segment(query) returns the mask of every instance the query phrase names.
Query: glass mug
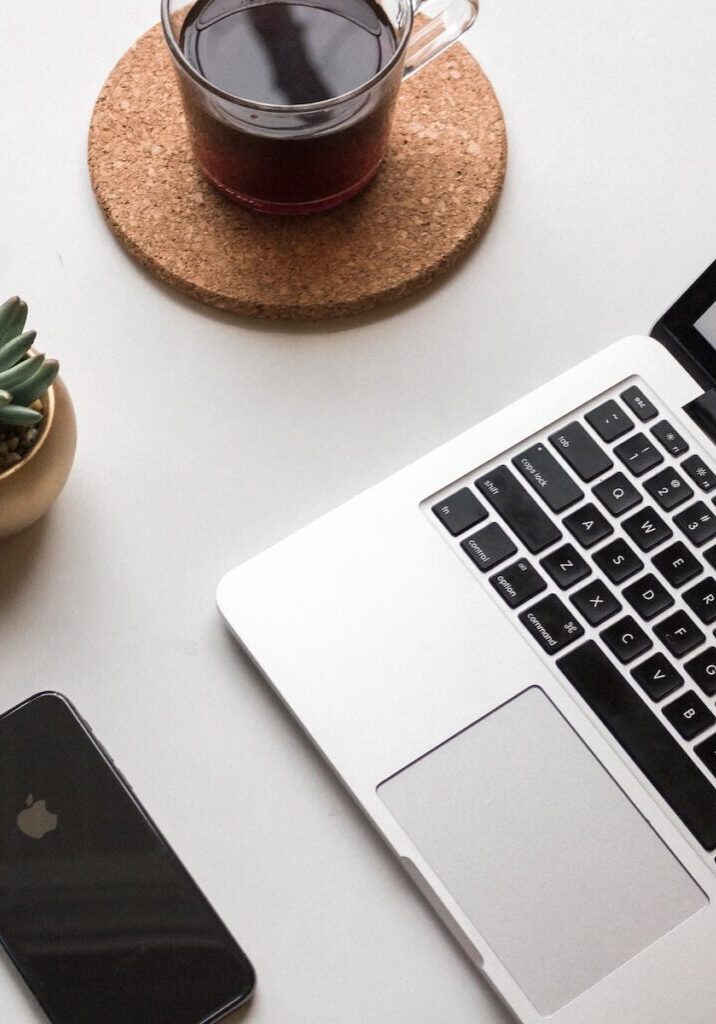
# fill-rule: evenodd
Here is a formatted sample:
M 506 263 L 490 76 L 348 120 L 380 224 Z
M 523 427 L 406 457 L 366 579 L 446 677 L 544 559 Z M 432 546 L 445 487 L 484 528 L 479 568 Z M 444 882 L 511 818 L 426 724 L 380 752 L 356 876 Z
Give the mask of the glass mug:
M 392 54 L 373 76 L 346 92 L 314 102 L 283 103 L 259 102 L 233 94 L 206 78 L 186 56 L 187 41 L 196 27 L 201 30 L 202 11 L 211 11 L 213 20 L 205 20 L 211 31 L 223 18 L 239 15 L 267 19 L 274 35 L 284 25 L 294 51 L 304 29 L 297 18 L 322 17 L 322 11 L 351 15 L 350 0 L 243 0 L 198 0 L 193 6 L 184 0 L 162 0 L 162 25 L 177 73 L 195 159 L 204 176 L 225 196 L 242 205 L 265 213 L 304 214 L 329 209 L 356 195 L 377 174 L 387 146 L 396 98 L 401 81 L 414 74 L 458 39 L 476 18 L 479 0 L 389 0 L 376 0 L 359 11 L 365 21 L 372 16 L 376 24 L 368 26 L 375 37 L 389 31 Z M 280 64 L 275 55 L 266 82 L 290 75 L 291 69 Z M 418 7 L 429 19 L 414 30 L 413 23 Z M 229 74 L 242 72 L 238 61 L 225 61 Z M 256 37 L 254 21 L 247 28 Z

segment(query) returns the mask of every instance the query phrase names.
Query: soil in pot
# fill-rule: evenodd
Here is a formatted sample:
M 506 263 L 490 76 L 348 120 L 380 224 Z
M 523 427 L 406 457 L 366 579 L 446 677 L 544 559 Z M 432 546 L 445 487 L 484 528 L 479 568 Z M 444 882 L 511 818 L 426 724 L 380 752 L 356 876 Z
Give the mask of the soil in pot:
M 7 426 L 0 424 L 0 473 L 11 468 L 28 455 L 41 435 L 44 424 L 44 420 L 34 425 L 26 426 Z M 30 406 L 44 415 L 45 411 L 45 404 L 43 399 L 39 399 Z

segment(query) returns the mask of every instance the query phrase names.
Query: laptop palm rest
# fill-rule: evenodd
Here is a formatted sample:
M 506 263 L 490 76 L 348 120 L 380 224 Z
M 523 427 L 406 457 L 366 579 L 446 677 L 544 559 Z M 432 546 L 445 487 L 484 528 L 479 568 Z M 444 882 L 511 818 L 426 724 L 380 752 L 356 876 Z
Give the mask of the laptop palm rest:
M 549 1016 L 709 903 L 706 896 L 542 691 L 532 687 L 379 785 L 378 795 L 469 919 L 473 922 L 539 1014 Z

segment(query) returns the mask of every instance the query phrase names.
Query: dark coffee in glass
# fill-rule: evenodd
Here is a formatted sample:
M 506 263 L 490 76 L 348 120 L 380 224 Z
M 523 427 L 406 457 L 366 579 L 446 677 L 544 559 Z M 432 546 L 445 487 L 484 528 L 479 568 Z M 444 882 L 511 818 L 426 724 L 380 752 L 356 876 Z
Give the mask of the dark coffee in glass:
M 382 9 L 369 0 L 323 0 L 319 3 L 273 2 L 255 4 L 246 0 L 199 0 L 188 14 L 179 41 L 185 57 L 202 76 L 224 92 L 255 103 L 292 107 L 319 104 L 351 92 L 378 74 L 396 52 L 396 36 Z M 256 131 L 249 112 L 248 123 L 227 119 L 224 110 L 191 104 L 197 159 L 212 182 L 232 199 L 249 201 L 266 210 L 282 206 L 324 208 L 349 197 L 377 172 L 386 143 L 394 90 L 371 103 L 364 97 L 350 106 L 327 107 L 318 113 L 298 110 L 287 117 L 287 126 L 280 133 Z
M 228 198 L 262 212 L 305 213 L 331 208 L 358 193 L 378 171 L 387 146 L 394 104 L 404 73 L 412 73 L 447 46 L 475 19 L 477 0 L 450 0 L 438 23 L 435 19 L 410 36 L 414 10 L 411 0 L 198 0 L 188 6 L 180 0 L 161 0 L 165 34 L 176 65 L 196 161 L 209 180 Z

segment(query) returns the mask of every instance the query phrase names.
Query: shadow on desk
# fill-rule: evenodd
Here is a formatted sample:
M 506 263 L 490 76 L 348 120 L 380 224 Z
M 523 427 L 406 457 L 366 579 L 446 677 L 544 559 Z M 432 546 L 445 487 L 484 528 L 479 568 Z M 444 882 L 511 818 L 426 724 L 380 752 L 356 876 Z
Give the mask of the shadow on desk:
M 0 540 L 0 579 L 3 583 L 0 587 L 0 616 L 17 601 L 22 591 L 42 568 L 42 553 L 47 533 L 47 517 L 13 536 Z

